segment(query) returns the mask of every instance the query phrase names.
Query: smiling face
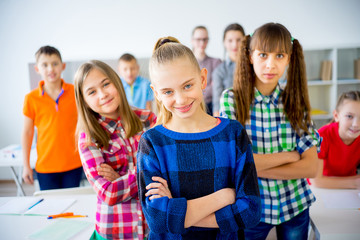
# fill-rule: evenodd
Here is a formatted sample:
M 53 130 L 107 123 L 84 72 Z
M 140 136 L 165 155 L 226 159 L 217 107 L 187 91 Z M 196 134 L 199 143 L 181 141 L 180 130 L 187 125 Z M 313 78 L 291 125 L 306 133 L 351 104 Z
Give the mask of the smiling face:
M 224 40 L 224 46 L 230 58 L 233 62 L 235 62 L 237 58 L 238 49 L 241 41 L 244 36 L 242 33 L 242 32 L 235 30 L 231 30 L 226 32 Z
M 55 54 L 47 55 L 49 54 L 41 54 L 38 59 L 36 64 L 35 67 L 36 72 L 40 74 L 44 81 L 48 83 L 55 83 L 61 80 L 61 74 L 62 72 L 65 68 L 65 63 L 62 63 L 61 59 Z
M 168 111 L 172 113 L 172 118 L 177 120 L 182 119 L 195 118 L 202 111 L 201 106 L 203 99 L 202 90 L 204 90 L 206 86 L 207 69 L 203 69 L 200 71 L 196 69 L 186 57 L 182 57 L 171 62 L 159 65 L 154 68 L 152 76 L 152 83 L 151 87 L 153 90 L 157 99 Z
M 288 54 L 284 53 L 272 52 L 266 52 L 255 49 L 250 56 L 251 63 L 253 64 L 254 71 L 256 76 L 255 83 L 256 88 L 264 95 L 269 95 L 275 88 L 279 80 L 280 79 L 289 63 L 289 58 Z
M 338 109 L 333 112 L 334 117 L 336 122 L 339 122 L 339 135 L 345 144 L 349 144 L 353 142 L 356 138 L 360 136 L 360 101 L 346 100 L 345 99 L 341 105 L 340 105 Z
M 105 117 L 112 119 L 117 119 L 120 115 L 119 110 L 120 100 L 120 96 L 115 86 L 111 80 L 102 72 L 94 67 L 90 72 L 85 79 L 82 88 L 82 90 L 85 102 L 91 110 Z

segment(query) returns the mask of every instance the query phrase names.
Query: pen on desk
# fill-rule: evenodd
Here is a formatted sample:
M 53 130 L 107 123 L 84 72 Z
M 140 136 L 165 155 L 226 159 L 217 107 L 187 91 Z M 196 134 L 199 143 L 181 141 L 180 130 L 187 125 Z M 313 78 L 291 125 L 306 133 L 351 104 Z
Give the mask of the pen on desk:
M 32 208 L 43 201 L 45 199 L 40 199 L 40 200 L 28 208 L 28 210 Z
M 74 216 L 74 213 L 72 212 L 68 212 L 64 213 L 53 215 L 48 216 L 48 219 L 52 219 L 61 217 Z
M 74 215 L 72 216 L 64 216 L 61 218 L 72 218 L 85 217 L 89 217 L 86 215 Z

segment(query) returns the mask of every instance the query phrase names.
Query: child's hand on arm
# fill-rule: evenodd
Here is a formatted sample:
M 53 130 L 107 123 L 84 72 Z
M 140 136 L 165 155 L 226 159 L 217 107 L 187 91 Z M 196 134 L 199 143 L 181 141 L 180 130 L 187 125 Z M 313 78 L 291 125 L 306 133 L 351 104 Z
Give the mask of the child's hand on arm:
M 110 165 L 103 163 L 99 166 L 97 166 L 97 170 L 99 175 L 103 177 L 107 180 L 111 182 L 116 180 L 116 179 L 120 177 L 120 176 Z
M 152 176 L 152 180 L 155 181 L 147 185 L 146 188 L 148 190 L 145 195 L 147 197 L 149 197 L 149 200 L 166 196 L 170 199 L 172 198 L 171 192 L 170 191 L 168 187 L 167 181 L 164 179 L 163 178 L 154 176 L 153 178 Z
M 197 226 L 200 227 L 218 227 L 215 216 L 214 212 L 228 205 L 234 204 L 236 196 L 235 189 L 229 188 L 224 188 L 216 192 L 203 197 L 187 201 L 188 207 L 186 216 L 185 221 L 185 227 Z M 168 187 L 167 181 L 163 178 L 154 176 L 152 179 L 154 181 L 146 186 L 147 192 L 145 195 L 150 200 L 167 196 L 170 200 L 172 197 L 171 193 Z M 214 209 L 210 210 L 212 208 L 206 206 L 214 207 Z M 202 218 L 198 216 L 203 216 Z
M 218 210 L 224 207 L 235 203 L 235 198 L 236 196 L 235 189 L 229 188 L 224 188 L 213 193 L 196 199 L 188 200 L 187 203 L 187 207 L 185 219 L 185 229 L 192 226 L 209 227 L 218 227 L 214 213 Z

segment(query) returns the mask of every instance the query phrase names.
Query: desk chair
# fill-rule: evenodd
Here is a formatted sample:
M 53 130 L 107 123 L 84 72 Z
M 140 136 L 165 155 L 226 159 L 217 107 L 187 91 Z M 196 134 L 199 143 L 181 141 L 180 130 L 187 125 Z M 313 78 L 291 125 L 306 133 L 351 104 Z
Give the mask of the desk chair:
M 89 194 L 95 194 L 95 192 L 91 186 L 87 186 L 85 187 L 79 187 L 69 188 L 57 189 L 38 191 L 34 192 L 33 196 L 56 195 L 70 195 Z

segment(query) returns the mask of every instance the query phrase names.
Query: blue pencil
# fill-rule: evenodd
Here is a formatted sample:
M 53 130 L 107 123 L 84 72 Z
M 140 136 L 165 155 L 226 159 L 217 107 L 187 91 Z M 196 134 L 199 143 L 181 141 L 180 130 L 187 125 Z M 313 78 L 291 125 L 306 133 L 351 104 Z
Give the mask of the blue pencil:
M 44 200 L 45 199 L 40 199 L 40 200 L 28 208 L 28 210 L 32 208 Z

